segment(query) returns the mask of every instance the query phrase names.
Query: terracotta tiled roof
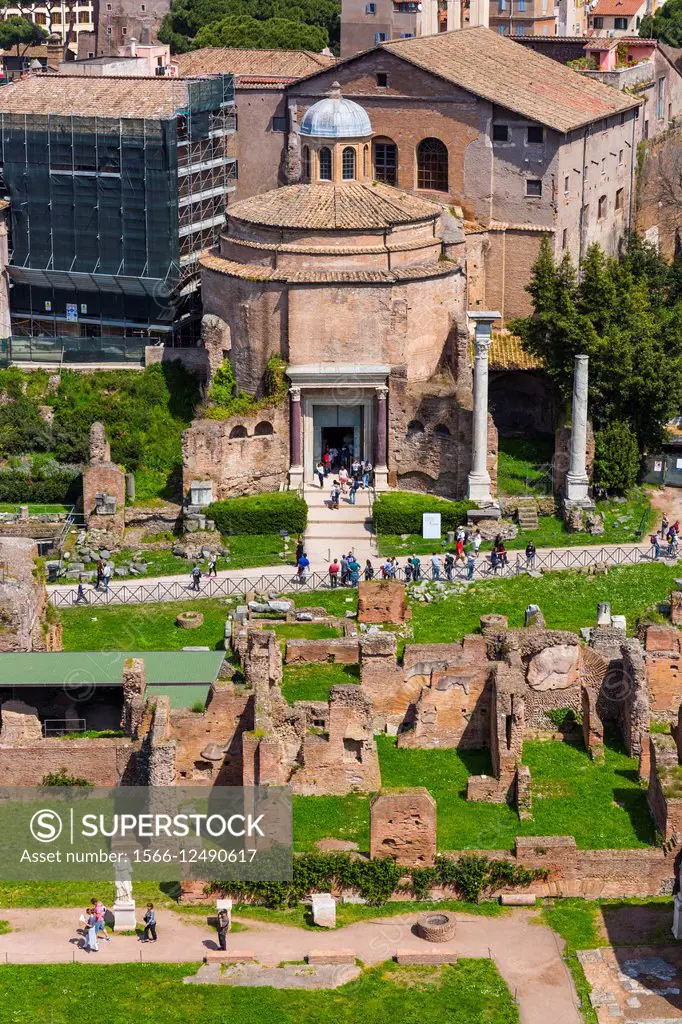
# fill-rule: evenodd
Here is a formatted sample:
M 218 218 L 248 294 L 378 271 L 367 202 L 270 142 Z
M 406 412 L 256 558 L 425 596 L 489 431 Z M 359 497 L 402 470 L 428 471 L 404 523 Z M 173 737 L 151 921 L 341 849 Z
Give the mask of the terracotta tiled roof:
M 179 75 L 198 75 L 210 73 L 226 73 L 267 78 L 284 78 L 295 79 L 329 67 L 336 62 L 336 58 L 306 50 L 227 48 L 205 48 L 179 55 L 173 59 L 178 65 Z
M 113 117 L 167 117 L 187 106 L 187 84 L 181 80 L 159 77 L 120 78 L 116 77 L 73 77 L 57 75 L 36 76 L 13 82 L 0 88 L 0 112 Z
M 636 15 L 641 9 L 646 7 L 646 0 L 598 0 L 597 5 L 590 12 L 590 17 L 599 16 L 611 16 L 632 17 Z
M 459 265 L 448 261 L 440 261 L 386 271 L 379 270 L 371 271 L 317 271 L 313 270 L 287 271 L 255 264 L 247 264 L 225 259 L 212 252 L 204 252 L 199 261 L 201 266 L 219 273 L 251 281 L 262 281 L 321 284 L 330 283 L 349 283 L 392 284 L 397 282 L 447 276 L 456 272 L 461 272 Z
M 520 339 L 514 335 L 494 332 L 489 351 L 489 364 L 491 369 L 522 370 L 542 369 L 544 365 L 541 360 L 527 352 L 522 346 Z M 473 366 L 473 345 L 470 345 L 470 361 Z
M 578 74 L 554 60 L 483 27 L 475 27 L 433 35 L 396 40 L 381 45 L 385 49 L 407 61 L 439 76 L 470 92 L 560 132 L 567 132 L 607 116 L 638 106 L 640 101 L 617 90 Z
M 434 218 L 440 215 L 440 206 L 383 184 L 375 183 L 347 182 L 338 184 L 300 184 L 282 187 L 244 200 L 229 206 L 228 217 L 256 224 L 287 228 L 336 229 L 384 228 L 395 225 Z

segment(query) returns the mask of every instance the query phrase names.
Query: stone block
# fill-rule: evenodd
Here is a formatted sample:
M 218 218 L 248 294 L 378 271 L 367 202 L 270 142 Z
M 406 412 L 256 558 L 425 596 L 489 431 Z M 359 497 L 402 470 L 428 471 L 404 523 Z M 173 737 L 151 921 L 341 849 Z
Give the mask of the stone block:
M 403 585 L 395 581 L 387 580 L 364 581 L 359 584 L 358 591 L 358 620 L 367 624 L 376 624 L 389 623 L 402 624 L 406 621 L 407 615 L 406 589 Z
M 508 620 L 506 616 L 497 614 L 485 614 L 480 617 L 480 626 L 483 636 L 494 635 L 501 632 L 505 632 L 508 628 Z
M 522 893 L 510 893 L 506 894 L 501 894 L 499 898 L 500 904 L 504 906 L 534 906 L 536 903 L 536 897 L 534 894 Z
M 436 853 L 436 804 L 430 793 L 424 788 L 406 788 L 399 790 L 382 790 L 372 800 L 370 812 L 370 854 L 372 858 L 391 856 L 398 864 L 411 867 L 429 866 L 433 863 Z
M 627 632 L 626 616 L 622 615 L 613 615 L 611 620 L 613 628 L 621 630 L 625 633 Z
M 452 964 L 456 963 L 458 959 L 457 953 L 453 952 L 437 950 L 436 951 L 399 949 L 395 955 L 396 962 L 400 965 L 413 965 L 434 966 Z
M 294 602 L 290 600 L 269 600 L 268 605 L 270 611 L 286 614 L 290 613 L 294 607 Z
M 577 646 L 560 644 L 552 647 L 547 647 L 531 658 L 527 672 L 527 682 L 532 689 L 541 692 L 568 688 L 578 682 L 579 674 L 579 661 L 580 651 Z
M 309 952 L 305 957 L 306 962 L 311 965 L 339 965 L 354 964 L 357 958 L 356 950 L 350 949 L 326 950 L 315 949 Z
M 324 663 L 357 664 L 359 660 L 359 647 L 358 640 L 353 638 L 333 638 L 320 640 L 289 640 L 286 645 L 285 664 L 307 664 Z
M 318 926 L 325 928 L 336 928 L 336 901 L 330 893 L 316 893 L 311 896 L 313 923 Z
M 599 602 L 597 608 L 597 626 L 609 626 L 612 624 L 611 609 L 609 602 Z
M 5 745 L 31 743 L 42 740 L 43 736 L 37 708 L 19 700 L 11 700 L 3 703 L 0 707 L 0 742 Z
M 204 957 L 204 963 L 256 963 L 255 953 L 251 950 L 213 950 L 206 953 Z
M 671 620 L 674 625 L 682 625 L 682 591 L 673 591 L 671 594 Z

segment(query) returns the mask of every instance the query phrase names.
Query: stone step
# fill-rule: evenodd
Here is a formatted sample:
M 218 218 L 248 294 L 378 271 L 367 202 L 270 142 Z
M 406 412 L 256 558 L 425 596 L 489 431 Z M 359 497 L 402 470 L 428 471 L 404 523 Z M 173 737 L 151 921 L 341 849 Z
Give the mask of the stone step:
M 240 951 L 234 950 L 220 951 L 222 950 L 210 950 L 204 956 L 204 963 L 210 964 L 213 963 L 251 963 L 256 962 L 255 952 L 249 950 Z
M 363 523 L 367 521 L 371 521 L 370 510 L 367 508 L 348 506 L 341 506 L 337 511 L 326 507 L 309 509 L 308 518 L 309 523 L 337 522 L 350 523 Z
M 336 539 L 348 538 L 369 539 L 371 535 L 370 522 L 335 522 L 329 522 L 309 523 L 305 533 L 305 539 L 323 538 Z
M 306 962 L 310 965 L 319 965 L 323 964 L 338 965 L 354 964 L 356 960 L 356 951 L 351 949 L 323 950 L 312 950 L 305 956 Z
M 458 957 L 456 952 L 399 949 L 395 955 L 396 962 L 401 965 L 444 965 L 457 963 Z

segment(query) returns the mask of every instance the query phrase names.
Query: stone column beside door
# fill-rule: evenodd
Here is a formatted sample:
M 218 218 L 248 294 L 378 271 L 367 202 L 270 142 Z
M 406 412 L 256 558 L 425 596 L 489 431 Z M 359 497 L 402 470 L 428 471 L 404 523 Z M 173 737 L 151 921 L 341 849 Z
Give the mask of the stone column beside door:
M 290 452 L 289 489 L 297 489 L 303 481 L 302 446 L 301 390 L 299 387 L 291 387 L 289 391 L 290 401 Z
M 488 440 L 488 356 L 491 339 L 492 323 L 500 318 L 500 313 L 495 311 L 468 312 L 469 318 L 475 322 L 474 347 L 474 373 L 473 438 L 471 470 L 468 476 L 468 498 L 485 505 L 493 501 L 491 493 L 491 481 L 487 466 Z
M 376 389 L 376 431 L 374 472 L 375 487 L 376 491 L 383 491 L 388 489 L 387 444 L 388 440 L 388 387 L 379 385 Z

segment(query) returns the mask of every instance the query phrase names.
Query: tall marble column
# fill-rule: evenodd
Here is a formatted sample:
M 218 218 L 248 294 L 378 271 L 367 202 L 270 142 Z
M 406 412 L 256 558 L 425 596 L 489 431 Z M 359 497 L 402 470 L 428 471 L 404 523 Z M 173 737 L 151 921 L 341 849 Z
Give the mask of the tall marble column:
M 388 437 L 388 387 L 379 385 L 376 389 L 376 430 L 374 475 L 375 487 L 377 491 L 387 490 L 388 485 L 387 449 Z
M 570 466 L 566 479 L 566 500 L 570 502 L 585 502 L 589 500 L 588 495 L 589 482 L 586 466 L 588 396 L 588 356 L 584 355 L 575 356 L 572 407 L 572 420 L 570 450 Z
M 290 489 L 295 489 L 303 482 L 301 414 L 301 388 L 296 386 L 289 388 L 290 404 L 290 454 L 289 485 Z
M 490 490 L 490 478 L 487 467 L 488 437 L 488 356 L 491 339 L 492 323 L 500 317 L 500 313 L 493 311 L 477 311 L 468 313 L 469 318 L 475 322 L 474 347 L 474 377 L 473 434 L 472 467 L 468 477 L 468 496 L 470 500 L 486 503 L 493 501 Z

